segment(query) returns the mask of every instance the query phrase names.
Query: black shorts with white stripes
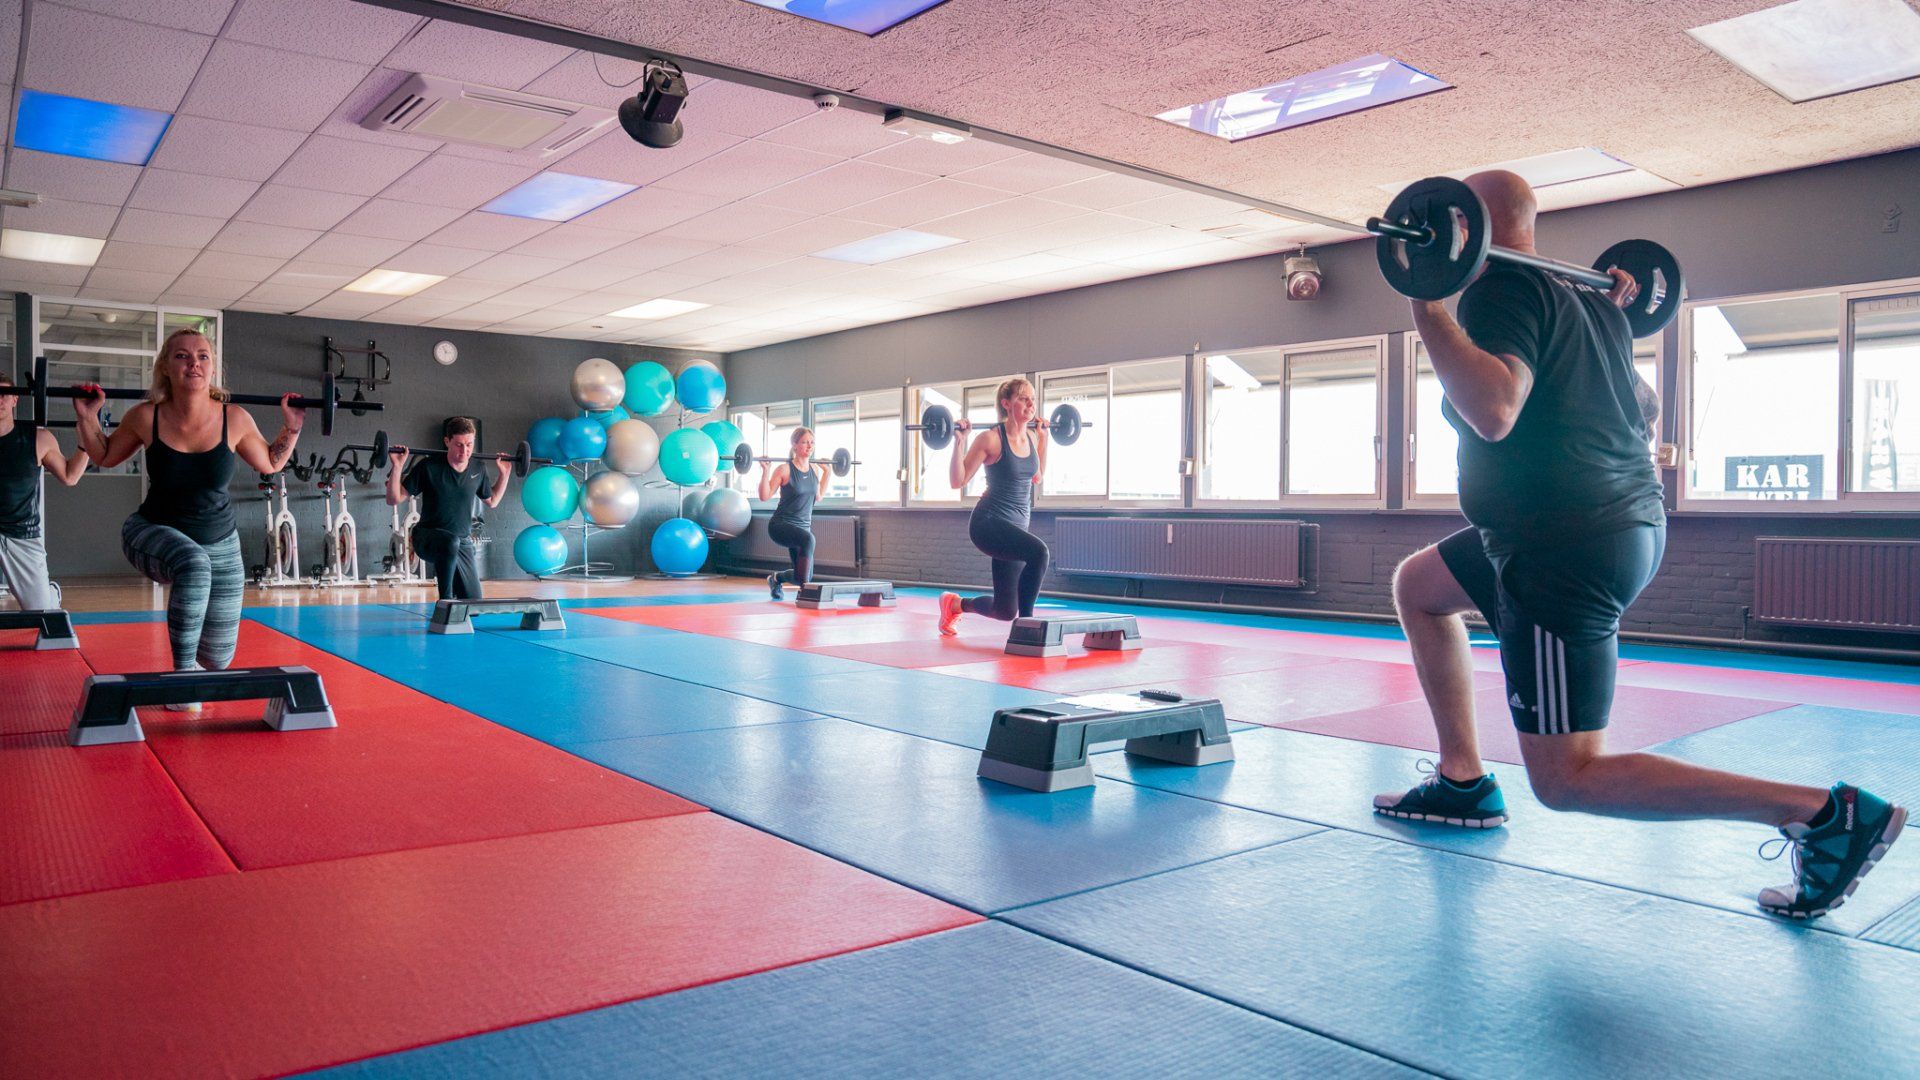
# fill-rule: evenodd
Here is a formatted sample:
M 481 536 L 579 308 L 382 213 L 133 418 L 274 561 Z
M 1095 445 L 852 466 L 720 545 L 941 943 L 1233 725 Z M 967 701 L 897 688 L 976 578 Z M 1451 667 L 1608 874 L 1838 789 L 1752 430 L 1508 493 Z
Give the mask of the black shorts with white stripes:
M 1468 527 L 1437 544 L 1441 557 L 1498 637 L 1507 686 L 1508 704 L 1518 731 L 1546 735 L 1605 728 L 1614 696 L 1620 616 L 1653 577 L 1664 551 L 1666 532 L 1662 526 L 1638 526 L 1564 546 L 1522 551 L 1496 558 L 1488 557 L 1478 531 Z

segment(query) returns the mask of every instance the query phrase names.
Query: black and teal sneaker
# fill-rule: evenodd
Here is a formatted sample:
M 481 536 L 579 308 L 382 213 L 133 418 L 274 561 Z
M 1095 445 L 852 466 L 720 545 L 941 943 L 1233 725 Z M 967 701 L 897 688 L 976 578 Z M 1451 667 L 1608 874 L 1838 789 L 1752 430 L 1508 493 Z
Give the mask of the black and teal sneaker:
M 1424 759 L 1418 763 L 1422 771 L 1429 774 L 1421 784 L 1402 794 L 1386 793 L 1374 797 L 1374 812 L 1382 816 L 1439 823 L 1468 828 L 1496 828 L 1508 820 L 1503 795 L 1493 774 L 1484 775 L 1471 787 L 1463 787 L 1441 775 L 1433 763 Z
M 783 600 L 783 584 L 777 573 L 768 575 L 767 580 L 772 600 L 779 601 Z
M 1757 904 L 1772 914 L 1799 919 L 1817 918 L 1841 906 L 1902 831 L 1908 811 L 1855 787 L 1837 783 L 1831 790 L 1830 803 L 1833 812 L 1829 820 L 1818 827 L 1793 822 L 1781 828 L 1781 836 L 1762 845 L 1762 857 L 1777 859 L 1781 851 L 1790 851 L 1795 880 L 1787 885 L 1761 890 Z M 1772 844 L 1784 845 L 1770 855 L 1765 849 Z

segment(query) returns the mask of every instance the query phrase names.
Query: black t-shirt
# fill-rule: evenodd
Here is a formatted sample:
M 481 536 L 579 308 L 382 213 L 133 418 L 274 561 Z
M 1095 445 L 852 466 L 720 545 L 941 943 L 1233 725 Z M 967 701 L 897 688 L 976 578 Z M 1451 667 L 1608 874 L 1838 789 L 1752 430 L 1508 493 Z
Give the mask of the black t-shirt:
M 32 540 L 40 535 L 39 511 L 42 467 L 39 460 L 38 427 L 16 423 L 10 432 L 0 438 L 0 536 Z
M 1463 513 L 1481 532 L 1490 555 L 1554 545 L 1663 521 L 1662 489 L 1651 458 L 1648 404 L 1652 396 L 1632 366 L 1632 340 L 1625 314 L 1599 290 L 1530 268 L 1494 265 L 1466 290 L 1459 303 L 1460 324 L 1476 345 L 1490 353 L 1516 356 L 1531 369 L 1534 383 L 1511 432 L 1498 443 L 1481 439 L 1447 402 L 1443 414 L 1459 432 L 1460 497 Z
M 490 498 L 493 492 L 492 465 L 476 457 L 469 460 L 465 471 L 454 471 L 445 458 L 438 456 L 424 459 L 409 469 L 403 479 L 404 491 L 421 497 L 421 518 L 417 527 L 442 530 L 463 537 L 470 533 L 477 500 Z

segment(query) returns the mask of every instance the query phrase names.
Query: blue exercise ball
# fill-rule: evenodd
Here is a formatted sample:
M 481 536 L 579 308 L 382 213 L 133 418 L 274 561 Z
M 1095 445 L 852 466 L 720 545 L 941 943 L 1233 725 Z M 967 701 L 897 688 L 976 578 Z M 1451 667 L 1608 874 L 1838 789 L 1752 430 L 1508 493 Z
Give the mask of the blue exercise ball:
M 662 365 L 653 361 L 643 361 L 630 366 L 625 373 L 625 392 L 623 400 L 625 406 L 637 416 L 656 416 L 665 412 L 674 401 L 674 382 L 672 374 Z
M 531 456 L 541 458 L 554 459 L 560 456 L 560 441 L 567 423 L 565 419 L 557 417 L 547 417 L 536 421 L 530 428 L 527 435 Z
M 677 379 L 677 392 L 683 408 L 692 413 L 706 413 L 718 408 L 725 399 L 726 389 L 725 379 L 714 365 L 706 361 L 695 361 L 682 370 Z
M 688 486 L 703 484 L 714 475 L 718 465 L 719 456 L 713 441 L 705 432 L 696 428 L 681 428 L 670 433 L 661 441 L 658 462 L 663 474 L 668 481 L 677 485 Z
M 535 576 L 542 576 L 558 570 L 565 565 L 568 552 L 566 538 L 550 525 L 536 524 L 523 529 L 515 539 L 513 552 L 516 563 L 523 570 Z
M 700 526 L 690 519 L 676 517 L 663 522 L 656 530 L 651 540 L 650 549 L 654 565 L 664 574 L 683 575 L 696 573 L 705 561 L 708 553 L 708 540 Z
M 616 405 L 613 409 L 601 411 L 585 411 L 580 415 L 593 419 L 605 429 L 611 429 L 613 425 L 623 420 L 632 418 L 632 414 L 624 407 Z
M 597 460 L 603 454 L 606 444 L 606 429 L 592 417 L 582 416 L 567 422 L 560 439 L 560 454 L 570 461 Z

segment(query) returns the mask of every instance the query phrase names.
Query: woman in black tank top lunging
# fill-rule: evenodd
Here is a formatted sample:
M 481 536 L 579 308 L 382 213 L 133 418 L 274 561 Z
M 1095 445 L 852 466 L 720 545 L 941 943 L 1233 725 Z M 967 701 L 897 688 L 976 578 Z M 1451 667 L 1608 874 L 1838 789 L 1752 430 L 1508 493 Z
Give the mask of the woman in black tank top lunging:
M 759 483 L 758 497 L 762 501 L 770 500 L 777 489 L 779 500 L 767 526 L 769 539 L 787 548 L 793 569 L 769 575 L 768 582 L 772 599 L 783 599 L 783 583 L 789 580 L 801 587 L 810 582 L 815 539 L 811 531 L 812 509 L 826 480 L 831 464 L 811 460 L 815 439 L 809 428 L 799 427 L 792 432 L 790 459 L 764 471 Z
M 170 586 L 167 623 L 175 670 L 226 669 L 234 655 L 244 583 L 244 568 L 229 485 L 238 460 L 264 476 L 279 472 L 291 458 L 305 412 L 281 400 L 282 430 L 270 446 L 244 408 L 227 403 L 218 360 L 209 339 L 197 331 L 181 330 L 169 334 L 155 358 L 147 400 L 133 407 L 108 439 L 98 423 L 104 393 L 75 399 L 80 443 L 101 467 L 110 469 L 144 448 L 149 494 L 123 527 L 123 549 L 131 564 L 154 582 Z
M 1016 377 L 1001 383 L 995 401 L 1001 420 L 992 428 L 981 432 L 962 452 L 971 424 L 964 419 L 956 420 L 957 437 L 950 465 L 950 481 L 961 490 L 984 465 L 986 472 L 986 490 L 973 509 L 969 524 L 969 537 L 977 548 L 992 559 L 993 595 L 962 598 L 954 593 L 941 593 L 939 632 L 950 637 L 961 613 L 972 613 L 1003 621 L 1031 615 L 1050 556 L 1046 544 L 1028 530 L 1034 489 L 1043 482 L 1048 444 L 1044 429 L 1029 426 L 1038 414 L 1034 388 L 1026 379 Z

